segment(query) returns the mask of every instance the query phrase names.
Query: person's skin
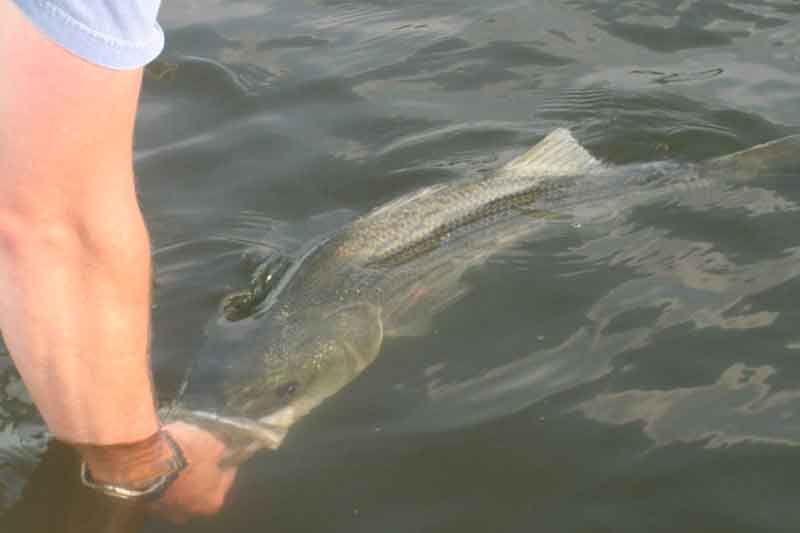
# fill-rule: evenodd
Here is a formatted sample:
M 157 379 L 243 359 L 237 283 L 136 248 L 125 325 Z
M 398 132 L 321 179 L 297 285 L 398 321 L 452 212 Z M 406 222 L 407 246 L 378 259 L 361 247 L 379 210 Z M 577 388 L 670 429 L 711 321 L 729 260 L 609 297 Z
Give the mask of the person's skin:
M 143 69 L 118 71 L 98 67 L 66 51 L 39 32 L 9 0 L 0 0 L 0 291 L 0 330 L 28 389 L 51 432 L 62 441 L 89 446 L 79 447 L 97 481 L 129 480 L 125 455 L 94 455 L 93 447 L 144 441 L 159 429 L 149 368 L 150 250 L 148 235 L 137 201 L 132 166 L 132 134 Z M 177 521 L 219 511 L 236 471 L 218 467 L 224 448 L 221 442 L 205 431 L 183 423 L 165 426 L 184 451 L 189 466 L 153 508 Z M 170 454 L 166 444 L 159 442 L 153 456 Z

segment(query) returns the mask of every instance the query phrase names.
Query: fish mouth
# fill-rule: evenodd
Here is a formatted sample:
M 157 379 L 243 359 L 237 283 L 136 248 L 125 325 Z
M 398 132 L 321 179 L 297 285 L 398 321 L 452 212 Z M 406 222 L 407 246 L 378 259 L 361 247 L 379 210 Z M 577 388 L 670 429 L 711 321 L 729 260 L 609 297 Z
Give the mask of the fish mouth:
M 286 408 L 266 417 L 257 420 L 241 417 L 229 417 L 206 411 L 199 411 L 179 409 L 173 412 L 171 418 L 195 425 L 209 432 L 222 441 L 226 448 L 219 466 L 227 467 L 239 465 L 247 460 L 257 452 L 263 449 L 275 450 L 279 448 L 288 433 L 288 429 L 295 419 L 292 409 Z

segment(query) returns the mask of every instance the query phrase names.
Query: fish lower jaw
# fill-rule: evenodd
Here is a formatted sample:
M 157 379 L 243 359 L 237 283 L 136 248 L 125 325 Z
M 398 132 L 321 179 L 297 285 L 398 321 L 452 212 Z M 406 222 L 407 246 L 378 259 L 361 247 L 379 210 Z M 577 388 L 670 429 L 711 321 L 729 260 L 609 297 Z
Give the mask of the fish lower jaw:
M 210 432 L 224 443 L 227 448 L 226 454 L 228 463 L 235 464 L 242 462 L 259 450 L 264 449 L 274 450 L 280 447 L 288 432 L 289 426 L 281 423 L 275 424 L 268 421 L 269 416 L 261 420 L 254 420 L 247 418 L 222 416 L 212 412 L 192 410 L 179 410 L 175 413 L 177 419 L 200 427 Z
M 294 406 L 287 406 L 259 419 L 258 423 L 266 427 L 278 429 L 283 429 L 286 433 L 290 427 L 300 418 L 299 414 Z

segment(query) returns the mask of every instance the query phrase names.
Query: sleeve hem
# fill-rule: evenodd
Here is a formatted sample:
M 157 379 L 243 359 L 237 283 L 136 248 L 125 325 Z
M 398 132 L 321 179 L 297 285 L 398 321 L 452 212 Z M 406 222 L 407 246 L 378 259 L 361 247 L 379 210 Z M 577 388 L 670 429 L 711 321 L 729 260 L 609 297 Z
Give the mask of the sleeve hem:
M 148 40 L 134 42 L 115 38 L 95 32 L 50 4 L 40 0 L 36 2 L 40 7 L 35 9 L 28 4 L 14 0 L 15 4 L 38 29 L 63 48 L 87 61 L 102 67 L 118 70 L 126 70 L 139 68 L 147 64 L 160 54 L 164 46 L 164 34 L 162 28 L 154 21 Z

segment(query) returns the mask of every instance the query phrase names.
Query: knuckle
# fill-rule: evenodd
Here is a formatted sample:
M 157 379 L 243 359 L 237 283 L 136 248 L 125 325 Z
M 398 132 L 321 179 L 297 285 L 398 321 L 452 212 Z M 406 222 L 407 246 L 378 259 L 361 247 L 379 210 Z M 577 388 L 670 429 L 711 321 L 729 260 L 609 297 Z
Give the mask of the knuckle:
M 212 499 L 212 507 L 215 513 L 221 510 L 224 505 L 225 500 L 224 496 L 218 495 Z

